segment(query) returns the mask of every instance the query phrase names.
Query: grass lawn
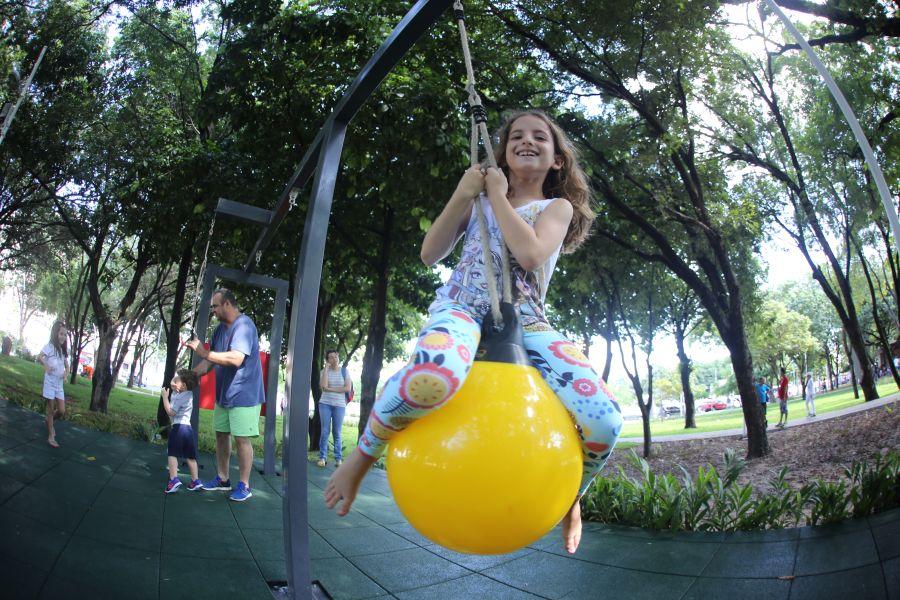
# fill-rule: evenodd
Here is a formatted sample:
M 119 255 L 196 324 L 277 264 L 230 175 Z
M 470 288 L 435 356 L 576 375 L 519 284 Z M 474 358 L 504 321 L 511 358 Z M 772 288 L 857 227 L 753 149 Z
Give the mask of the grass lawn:
M 79 377 L 74 385 L 64 384 L 71 420 L 93 427 L 132 437 L 150 439 L 155 431 L 155 422 L 158 397 L 144 390 L 132 390 L 117 384 L 111 392 L 107 416 L 89 412 L 91 386 L 89 380 Z M 44 410 L 41 395 L 43 372 L 42 365 L 14 357 L 0 356 L 0 396 L 34 410 Z M 743 423 L 740 408 L 699 414 L 696 418 L 697 429 L 684 430 L 683 418 L 675 417 L 650 422 L 653 436 L 742 428 Z M 816 401 L 817 414 L 822 414 L 863 402 L 854 398 L 850 386 L 817 396 Z M 199 440 L 201 451 L 214 453 L 213 412 L 201 409 Z M 345 421 L 342 430 L 345 457 L 356 447 L 357 423 Z M 791 420 L 805 417 L 805 405 L 800 398 L 789 400 L 789 416 Z M 622 437 L 638 437 L 642 436 L 641 421 L 628 421 L 622 431 Z M 880 395 L 884 396 L 897 391 L 892 378 L 884 378 L 879 382 L 878 389 Z M 281 453 L 283 418 L 279 415 L 276 419 L 277 453 Z M 769 409 L 770 421 L 778 416 L 777 405 Z M 261 456 L 262 436 L 253 444 Z M 617 445 L 620 449 L 637 445 L 631 441 Z M 264 421 L 261 417 L 260 432 L 264 431 Z M 316 452 L 308 454 L 313 459 L 317 458 Z
M 107 416 L 89 412 L 91 388 L 90 380 L 79 377 L 74 385 L 65 382 L 64 388 L 67 400 L 68 418 L 85 425 L 132 437 L 146 438 L 155 431 L 158 396 L 145 390 L 131 389 L 119 384 L 114 387 L 110 395 Z M 43 411 L 44 402 L 41 396 L 43 376 L 43 366 L 16 357 L 0 356 L 0 396 L 33 410 Z M 198 438 L 201 452 L 215 452 L 212 410 L 199 410 L 200 428 Z M 357 429 L 356 424 L 345 422 L 342 431 L 345 456 L 356 447 Z M 276 434 L 277 452 L 280 456 L 283 430 L 283 418 L 279 414 L 276 418 Z M 262 434 L 254 443 L 257 453 L 262 454 Z M 263 416 L 260 421 L 260 433 L 264 431 L 265 425 Z M 311 453 L 310 457 L 317 457 L 315 453 Z
M 684 429 L 684 416 L 672 416 L 665 420 L 651 419 L 651 436 L 670 435 L 743 428 L 743 415 L 740 408 L 721 410 L 699 413 L 695 415 L 696 429 Z M 817 395 L 815 402 L 817 416 L 839 410 L 865 402 L 860 391 L 860 399 L 854 399 L 852 387 L 849 385 L 834 391 Z M 788 412 L 789 422 L 806 418 L 805 402 L 799 397 L 788 399 Z M 621 434 L 624 437 L 641 437 L 643 434 L 641 420 L 627 421 Z M 882 397 L 898 392 L 892 377 L 880 379 L 877 386 L 878 393 Z M 777 401 L 767 409 L 770 424 L 778 420 L 779 410 Z

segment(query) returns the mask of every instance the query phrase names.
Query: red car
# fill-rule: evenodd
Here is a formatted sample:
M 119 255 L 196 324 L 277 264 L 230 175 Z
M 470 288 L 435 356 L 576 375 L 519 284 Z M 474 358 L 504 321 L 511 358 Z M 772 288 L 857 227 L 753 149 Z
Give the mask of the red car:
M 701 403 L 698 407 L 699 412 L 708 412 L 714 410 L 723 410 L 727 408 L 726 402 L 721 400 L 712 400 Z

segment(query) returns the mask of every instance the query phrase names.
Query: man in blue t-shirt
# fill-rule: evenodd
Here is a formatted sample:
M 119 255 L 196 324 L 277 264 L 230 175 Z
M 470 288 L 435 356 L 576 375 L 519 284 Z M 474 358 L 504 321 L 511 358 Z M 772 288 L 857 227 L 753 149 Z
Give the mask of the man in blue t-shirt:
M 236 442 L 240 480 L 230 496 L 231 500 L 242 501 L 252 496 L 249 481 L 253 460 L 252 437 L 258 437 L 260 405 L 266 401 L 259 353 L 258 332 L 252 320 L 238 309 L 235 296 L 230 290 L 223 288 L 213 292 L 210 309 L 220 323 L 214 331 L 208 351 L 196 338 L 186 343 L 202 360 L 194 369 L 200 376 L 215 368 L 216 380 L 216 403 L 214 411 L 214 426 L 216 434 L 217 475 L 213 480 L 201 482 L 204 490 L 231 490 L 229 471 L 232 435 Z
M 764 377 L 760 377 L 759 382 L 755 387 L 757 397 L 761 404 L 764 420 L 764 427 L 768 427 L 767 416 L 767 408 L 769 392 L 769 386 L 766 385 Z

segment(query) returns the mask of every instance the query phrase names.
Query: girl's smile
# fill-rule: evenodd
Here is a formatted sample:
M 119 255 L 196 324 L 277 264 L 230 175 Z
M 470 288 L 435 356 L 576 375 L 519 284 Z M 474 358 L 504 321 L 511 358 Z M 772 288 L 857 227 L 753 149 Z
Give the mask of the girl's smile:
M 523 115 L 513 123 L 506 148 L 506 161 L 513 172 L 531 173 L 558 169 L 561 165 L 555 151 L 554 141 L 548 125 L 541 119 L 531 115 Z

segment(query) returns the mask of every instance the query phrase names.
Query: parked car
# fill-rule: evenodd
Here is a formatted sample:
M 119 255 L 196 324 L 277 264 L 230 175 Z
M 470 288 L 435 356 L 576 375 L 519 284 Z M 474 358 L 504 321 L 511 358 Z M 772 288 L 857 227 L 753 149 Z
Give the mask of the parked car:
M 714 410 L 723 410 L 728 408 L 727 403 L 721 400 L 710 400 L 699 404 L 697 409 L 701 412 L 708 412 Z
M 663 407 L 663 410 L 667 416 L 676 416 L 681 415 L 682 411 L 680 406 L 674 405 L 668 405 Z

